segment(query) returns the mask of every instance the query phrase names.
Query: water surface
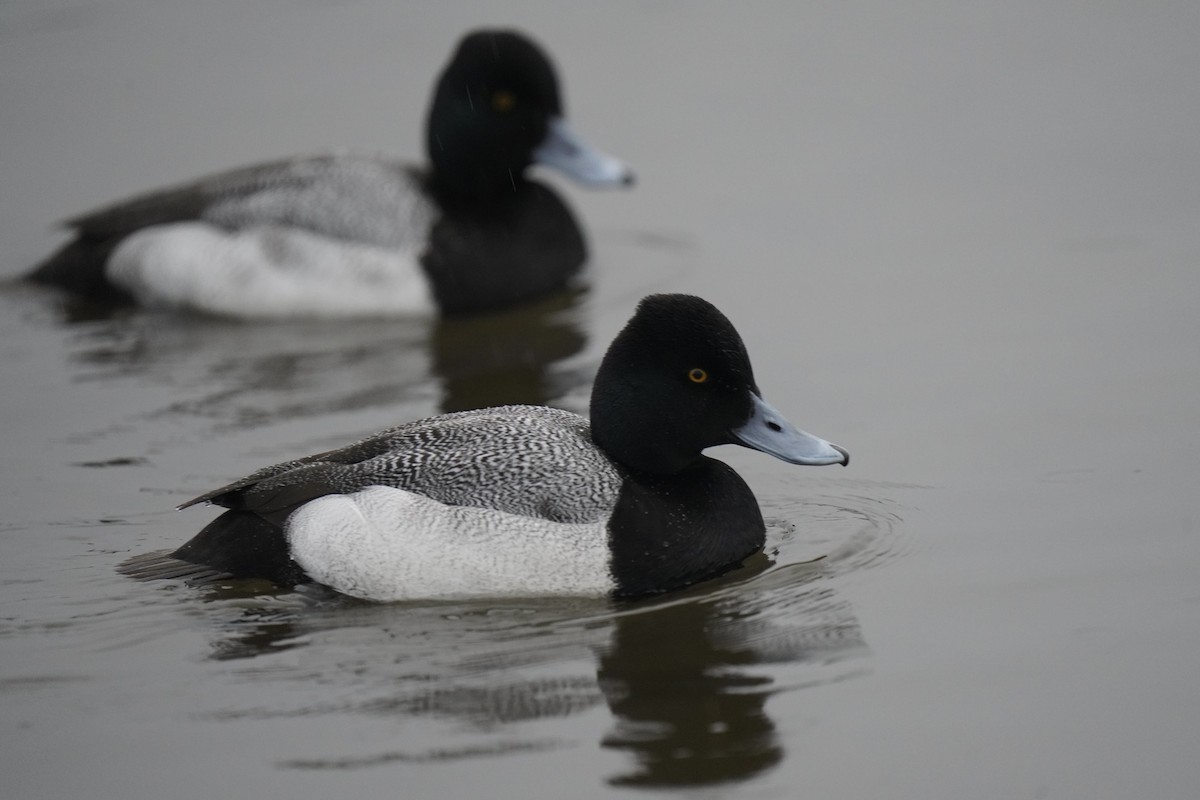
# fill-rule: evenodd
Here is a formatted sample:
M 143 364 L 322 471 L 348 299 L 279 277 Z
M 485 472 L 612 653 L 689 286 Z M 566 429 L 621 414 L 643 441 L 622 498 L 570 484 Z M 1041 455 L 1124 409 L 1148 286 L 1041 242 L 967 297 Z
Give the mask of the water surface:
M 666 793 L 704 796 L 1189 798 L 1200 783 L 1195 665 L 1200 657 L 1200 433 L 1200 194 L 1199 11 L 1188 4 L 791 4 L 608 4 L 569 12 L 537 1 L 451 8 L 376 2 L 165 5 L 121 0 L 79 6 L 57 0 L 0 7 L 0 276 L 17 277 L 59 241 L 51 222 L 123 195 L 220 168 L 339 144 L 418 157 L 428 86 L 458 35 L 478 23 L 512 23 L 539 37 L 557 57 L 576 126 L 638 168 L 636 191 L 602 195 L 562 186 L 590 232 L 594 259 L 586 287 L 521 310 L 468 321 L 242 324 L 138 311 L 107 315 L 12 281 L 0 287 L 0 787 L 11 798 L 256 797 L 600 797 Z M 769 525 L 767 549 L 730 576 L 671 597 L 622 606 L 569 599 L 372 606 L 250 584 L 206 589 L 132 582 L 112 570 L 127 555 L 180 544 L 211 518 L 210 510 L 171 511 L 178 502 L 258 468 L 437 411 L 510 401 L 544 402 L 584 412 L 594 366 L 643 293 L 691 291 L 716 302 L 743 332 L 765 395 L 799 425 L 848 447 L 854 457 L 848 470 L 796 468 L 735 447 L 717 450 L 758 492 Z

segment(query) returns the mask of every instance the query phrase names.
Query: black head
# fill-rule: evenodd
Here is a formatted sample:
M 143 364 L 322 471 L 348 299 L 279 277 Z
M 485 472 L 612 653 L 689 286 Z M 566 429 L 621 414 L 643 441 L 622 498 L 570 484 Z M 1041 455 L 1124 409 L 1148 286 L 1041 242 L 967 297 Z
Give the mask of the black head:
M 594 383 L 591 406 L 592 437 L 613 458 L 631 469 L 660 474 L 675 474 L 697 460 L 706 447 L 735 443 L 756 449 L 791 463 L 813 465 L 848 464 L 846 450 L 796 428 L 761 397 L 743 341 L 728 319 L 711 304 L 695 296 L 674 294 L 647 296 L 606 353 Z
M 735 442 L 731 431 L 746 422 L 752 412 L 752 396 L 759 393 L 742 339 L 728 319 L 710 303 L 697 297 L 677 294 L 650 295 L 641 301 L 635 314 L 608 349 L 594 383 L 591 405 L 593 439 L 615 459 L 632 468 L 659 473 L 675 473 L 696 459 L 706 447 Z
M 427 122 L 427 148 L 432 167 L 431 183 L 448 195 L 477 196 L 514 191 L 523 181 L 523 173 L 532 161 L 532 153 L 546 137 L 550 119 L 563 115 L 557 77 L 547 54 L 528 38 L 514 31 L 482 30 L 465 35 L 439 79 Z

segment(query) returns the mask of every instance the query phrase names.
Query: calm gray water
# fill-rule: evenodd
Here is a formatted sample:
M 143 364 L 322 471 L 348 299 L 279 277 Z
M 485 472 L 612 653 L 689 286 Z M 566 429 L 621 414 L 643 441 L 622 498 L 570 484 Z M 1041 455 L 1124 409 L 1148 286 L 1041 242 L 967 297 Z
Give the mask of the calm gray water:
M 0 277 L 17 277 L 59 241 L 52 222 L 113 198 L 229 166 L 336 145 L 420 156 L 420 125 L 432 77 L 464 29 L 496 22 L 524 27 L 556 54 L 576 126 L 639 169 L 632 194 L 563 189 L 589 227 L 595 256 L 589 290 L 518 312 L 474 321 L 251 325 L 138 312 L 97 318 L 29 286 L 0 285 L 0 794 L 7 798 L 602 797 L 606 796 L 984 798 L 1193 798 L 1200 783 L 1200 691 L 1200 312 L 1200 7 L 1193 3 L 716 3 L 466 4 L 278 0 L 169 4 L 140 0 L 11 0 L 0 7 Z M 263 591 L 133 583 L 112 571 L 128 554 L 180 544 L 212 516 L 204 509 L 173 513 L 174 504 L 262 465 L 336 445 L 378 428 L 451 408 L 521 399 L 583 410 L 596 360 L 643 293 L 688 290 L 714 300 L 742 330 L 766 395 L 798 424 L 850 448 L 849 469 L 801 469 L 734 447 L 721 450 L 758 492 L 770 525 L 768 551 L 728 578 L 664 600 L 617 608 L 577 601 L 368 606 Z

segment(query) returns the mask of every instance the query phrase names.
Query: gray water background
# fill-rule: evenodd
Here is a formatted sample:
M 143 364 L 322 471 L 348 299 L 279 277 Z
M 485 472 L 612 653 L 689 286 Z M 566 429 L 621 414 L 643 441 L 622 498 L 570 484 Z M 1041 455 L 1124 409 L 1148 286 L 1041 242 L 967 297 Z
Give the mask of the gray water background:
M 1200 540 L 1200 89 L 1200 7 L 1193 3 L 601 3 L 207 2 L 9 0 L 0 9 L 0 276 L 14 279 L 61 240 L 51 223 L 114 198 L 231 166 L 339 145 L 417 157 L 430 82 L 461 32 L 481 24 L 511 24 L 534 34 L 557 58 L 576 127 L 639 170 L 634 192 L 594 194 L 558 182 L 591 231 L 591 289 L 513 314 L 461 323 L 239 324 L 145 312 L 92 318 L 52 293 L 12 283 L 0 287 L 0 786 L 5 798 L 592 797 L 609 796 L 983 798 L 1193 798 L 1200 786 Z M 719 449 L 759 493 L 770 528 L 767 554 L 717 584 L 630 608 L 566 601 L 365 606 L 307 603 L 295 596 L 131 582 L 112 570 L 127 555 L 181 543 L 211 517 L 202 508 L 175 514 L 174 504 L 261 466 L 341 443 L 381 427 L 458 406 L 528 399 L 584 411 L 594 365 L 641 295 L 651 291 L 692 291 L 717 303 L 743 332 L 765 395 L 796 423 L 851 450 L 849 469 L 798 469 L 746 450 Z

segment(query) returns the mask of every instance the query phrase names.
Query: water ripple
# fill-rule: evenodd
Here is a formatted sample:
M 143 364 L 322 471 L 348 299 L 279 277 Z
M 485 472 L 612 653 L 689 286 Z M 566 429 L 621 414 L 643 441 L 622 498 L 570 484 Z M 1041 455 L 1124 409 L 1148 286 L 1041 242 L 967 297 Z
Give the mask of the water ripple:
M 762 502 L 768 525 L 768 548 L 782 564 L 821 557 L 826 568 L 837 574 L 854 573 L 883 567 L 894 560 L 910 555 L 914 547 L 913 540 L 904 534 L 903 517 L 905 506 L 880 494 L 864 495 L 854 491 L 832 494 L 811 494 L 801 497 L 767 496 Z

